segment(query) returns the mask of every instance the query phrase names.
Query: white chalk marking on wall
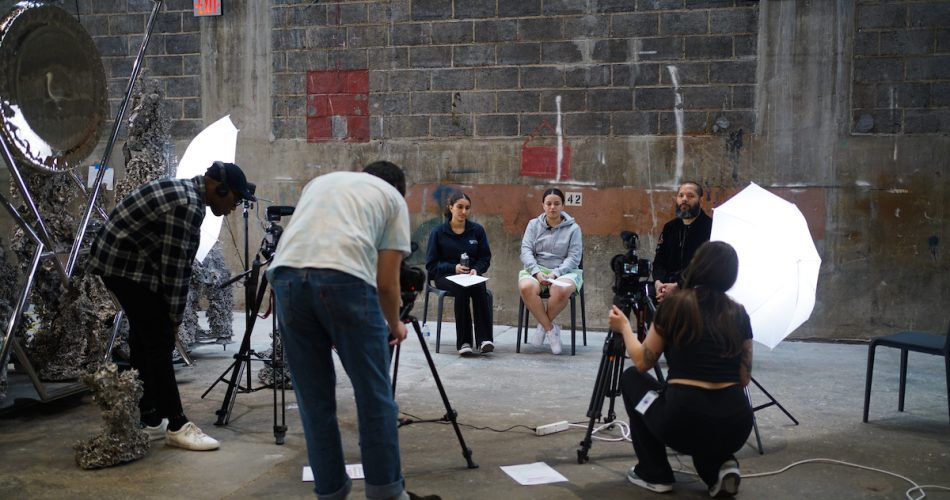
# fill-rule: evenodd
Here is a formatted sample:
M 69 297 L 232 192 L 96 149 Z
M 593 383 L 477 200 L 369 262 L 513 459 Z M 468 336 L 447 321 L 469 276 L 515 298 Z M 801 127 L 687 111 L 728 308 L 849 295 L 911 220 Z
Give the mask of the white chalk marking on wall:
M 561 112 L 561 97 L 559 94 L 556 98 L 557 119 L 556 124 L 557 146 L 557 168 L 555 181 L 560 181 L 561 177 L 563 157 L 564 156 L 563 149 L 562 119 Z
M 676 142 L 677 152 L 676 157 L 675 184 L 679 184 L 683 174 L 684 153 L 683 134 L 683 104 L 682 95 L 679 88 L 678 73 L 678 69 L 672 65 L 667 66 L 673 83 L 675 96 L 674 114 L 676 123 L 676 129 L 677 137 Z
M 896 208 L 895 211 L 895 216 L 896 218 L 900 218 L 900 214 L 901 210 L 900 208 Z
M 651 194 L 648 197 L 650 205 L 650 209 L 649 213 L 651 214 L 652 222 L 652 230 L 655 231 L 657 227 L 656 207 L 655 207 L 652 185 L 653 187 L 652 172 L 652 158 L 650 142 L 646 142 L 647 150 L 647 182 L 651 189 L 647 191 Z
M 654 50 L 650 50 L 652 51 L 638 51 L 637 54 L 652 55 L 656 54 L 658 52 Z

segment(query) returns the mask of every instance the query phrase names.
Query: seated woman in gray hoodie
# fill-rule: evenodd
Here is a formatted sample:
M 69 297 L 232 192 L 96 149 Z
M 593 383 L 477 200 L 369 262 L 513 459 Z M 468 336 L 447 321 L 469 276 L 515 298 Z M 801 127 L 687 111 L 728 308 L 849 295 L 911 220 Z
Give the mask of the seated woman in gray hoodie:
M 563 211 L 564 193 L 558 189 L 552 188 L 545 191 L 542 197 L 543 213 L 528 223 L 522 240 L 520 257 L 524 267 L 519 274 L 519 290 L 526 307 L 539 322 L 536 330 L 529 340 L 532 345 L 541 346 L 546 338 L 553 354 L 561 353 L 560 328 L 553 320 L 565 307 L 571 295 L 583 285 L 582 271 L 579 267 L 582 255 L 582 235 L 580 227 L 570 215 Z M 547 290 L 550 297 L 545 305 L 539 296 L 542 290 Z

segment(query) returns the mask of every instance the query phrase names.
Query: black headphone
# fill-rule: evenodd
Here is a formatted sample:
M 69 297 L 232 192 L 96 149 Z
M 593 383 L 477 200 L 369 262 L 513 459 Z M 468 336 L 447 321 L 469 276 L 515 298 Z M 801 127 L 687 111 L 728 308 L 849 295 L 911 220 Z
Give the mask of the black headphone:
M 215 161 L 213 165 L 217 167 L 220 178 L 220 182 L 216 187 L 215 192 L 218 196 L 223 197 L 227 196 L 230 191 L 229 185 L 227 183 L 227 179 L 226 168 L 224 163 L 220 161 Z

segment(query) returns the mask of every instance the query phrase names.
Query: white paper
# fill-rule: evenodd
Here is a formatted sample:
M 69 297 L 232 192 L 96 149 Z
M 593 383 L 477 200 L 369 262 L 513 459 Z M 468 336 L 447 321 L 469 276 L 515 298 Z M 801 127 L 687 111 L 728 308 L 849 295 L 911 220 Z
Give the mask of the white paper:
M 456 275 L 449 276 L 445 278 L 452 281 L 461 286 L 466 287 L 472 286 L 486 281 L 489 279 L 483 276 L 464 274 L 458 274 Z
M 350 478 L 356 480 L 365 478 L 362 463 L 359 464 L 347 464 L 345 467 L 347 474 Z M 314 480 L 312 470 L 310 466 L 304 466 L 302 473 L 302 482 L 313 482 Z
M 574 284 L 570 280 L 566 280 L 562 281 L 556 279 L 551 281 L 551 284 L 555 286 L 564 287 L 569 287 L 573 285 Z
M 500 468 L 521 485 L 534 485 L 568 481 L 568 479 L 542 461 L 530 464 L 507 466 L 501 466 Z

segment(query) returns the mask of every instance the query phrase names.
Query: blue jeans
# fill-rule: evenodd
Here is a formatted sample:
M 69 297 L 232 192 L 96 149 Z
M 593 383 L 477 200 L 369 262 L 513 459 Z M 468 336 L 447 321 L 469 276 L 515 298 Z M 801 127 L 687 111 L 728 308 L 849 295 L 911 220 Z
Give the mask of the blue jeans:
M 351 480 L 346 473 L 340 433 L 337 422 L 335 389 L 336 379 L 331 349 L 335 349 L 352 383 L 357 407 L 361 455 L 366 481 L 366 496 L 371 499 L 396 497 L 404 491 L 404 480 L 401 473 L 397 425 L 398 409 L 393 398 L 389 370 L 390 362 L 389 329 L 381 310 L 377 290 L 359 278 L 336 270 L 324 269 L 279 267 L 270 272 L 270 281 L 275 293 L 280 331 L 296 394 L 318 498 L 344 499 L 350 491 Z

